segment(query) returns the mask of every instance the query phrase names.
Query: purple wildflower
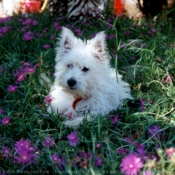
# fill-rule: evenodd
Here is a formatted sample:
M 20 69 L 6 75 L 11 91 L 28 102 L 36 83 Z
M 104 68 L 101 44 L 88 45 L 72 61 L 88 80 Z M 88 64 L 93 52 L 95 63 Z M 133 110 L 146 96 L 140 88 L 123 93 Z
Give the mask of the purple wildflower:
M 58 166 L 60 170 L 64 170 L 65 162 L 64 158 L 56 154 L 53 154 L 51 157 L 52 161 Z
M 23 36 L 23 40 L 28 41 L 35 39 L 34 38 L 34 33 L 30 31 L 26 32 Z
M 32 66 L 32 64 L 28 62 L 23 62 L 23 66 L 28 67 L 28 66 Z
M 128 30 L 125 31 L 125 35 L 127 38 L 130 34 L 130 31 Z
M 62 25 L 61 27 L 57 21 L 56 23 L 55 21 L 54 26 L 57 30 L 61 30 L 62 29 Z
M 126 48 L 126 45 L 125 44 L 121 44 L 120 47 L 120 49 L 122 49 Z
M 33 19 L 32 24 L 33 26 L 37 26 L 38 25 L 38 21 L 34 20 Z
M 19 76 L 18 74 L 17 80 L 18 82 L 22 82 L 26 77 L 26 73 L 24 72 L 20 72 Z
M 10 117 L 4 117 L 1 122 L 3 125 L 8 125 L 10 122 Z
M 149 136 L 152 137 L 154 136 L 159 138 L 161 135 L 161 127 L 157 125 L 151 125 L 153 126 L 149 127 L 148 132 Z
M 18 22 L 22 22 L 24 20 L 22 18 L 18 18 Z
M 25 151 L 29 152 L 33 152 L 34 150 L 34 148 L 30 141 L 27 139 L 26 140 L 22 139 L 18 141 L 17 141 L 15 145 L 15 148 L 16 152 L 20 153 L 21 152 Z
M 75 28 L 75 31 L 77 34 L 82 33 L 81 29 L 77 28 L 76 30 Z
M 51 45 L 50 44 L 46 44 L 42 46 L 42 48 L 47 49 L 51 48 Z
M 130 154 L 126 156 L 122 159 L 121 165 L 120 163 L 121 171 L 121 172 L 125 173 L 127 175 L 137 175 L 139 171 L 143 166 L 143 164 L 140 158 L 137 156 L 133 154 Z
M 17 143 L 16 141 L 15 147 L 15 151 L 19 154 L 13 158 L 17 161 L 17 163 L 21 164 L 25 164 L 33 162 L 37 157 L 36 153 L 35 155 L 35 150 L 33 146 L 29 140 L 27 138 L 26 140 L 23 139 L 19 140 Z
M 117 151 L 119 154 L 124 155 L 128 152 L 127 151 L 125 148 L 119 148 Z
M 27 26 L 23 28 L 20 30 L 23 32 L 25 32 L 30 29 L 30 26 Z
M 42 145 L 48 148 L 53 147 L 55 144 L 55 142 L 53 138 L 51 137 L 46 137 L 44 141 L 43 140 Z
M 7 27 L 3 27 L 0 29 L 0 33 L 3 34 L 7 33 L 9 30 L 9 28 Z
M 9 85 L 7 89 L 9 92 L 15 92 L 16 91 L 18 87 L 15 85 Z
M 76 130 L 75 132 L 73 132 L 67 136 L 68 140 L 69 140 L 69 144 L 72 146 L 76 146 L 79 141 L 79 139 L 77 135 L 77 134 Z
M 33 74 L 35 71 L 35 67 L 26 67 L 24 70 L 25 73 L 28 74 Z
M 101 160 L 103 159 L 98 156 L 95 156 L 95 166 L 99 167 L 102 166 L 103 161 Z
M 11 157 L 12 155 L 11 150 L 7 147 L 3 147 L 1 151 L 0 152 L 5 159 L 7 159 Z
M 108 26 L 108 29 L 112 29 L 113 26 L 110 24 L 106 25 Z
M 153 29 L 152 27 L 151 32 L 156 33 L 156 29 L 154 27 Z
M 85 159 L 89 159 L 91 157 L 90 153 L 83 151 L 80 152 L 80 158 L 81 156 L 84 160 L 85 157 Z
M 116 115 L 110 118 L 112 125 L 115 125 L 118 121 L 118 115 Z
M 4 110 L 0 108 L 0 115 L 4 113 Z
M 24 61 L 23 66 L 19 67 L 20 68 L 16 70 L 14 74 L 14 77 L 16 77 L 18 82 L 21 82 L 26 78 L 27 74 L 33 74 L 35 71 L 36 67 L 40 65 L 39 63 L 33 66 L 31 63 L 25 62 Z
M 21 152 L 17 154 L 19 155 L 14 157 L 17 162 L 17 163 L 22 164 L 27 164 L 34 161 L 37 156 L 37 155 L 31 152 L 23 151 L 21 151 Z
M 151 170 L 147 170 L 145 171 L 144 171 L 142 175 L 154 175 Z
M 6 70 L 4 66 L 0 66 L 0 74 L 5 72 Z
M 56 29 L 59 25 L 59 23 L 57 22 L 56 23 L 55 21 L 54 26 Z
M 52 35 L 51 37 L 50 35 L 50 40 L 54 40 L 55 38 L 56 37 Z
M 48 33 L 46 32 L 50 29 L 49 28 L 45 28 L 42 33 Z
M 143 48 L 147 47 L 146 46 L 146 43 L 142 43 L 141 46 Z
M 144 101 L 141 97 L 140 99 L 140 103 L 141 111 L 142 113 L 145 109 Z
M 24 25 L 28 25 L 32 24 L 32 19 L 29 18 L 25 20 L 25 22 L 24 20 L 22 24 Z
M 145 149 L 144 145 L 143 147 L 138 147 L 137 149 L 137 153 L 141 156 L 146 156 L 147 155 Z

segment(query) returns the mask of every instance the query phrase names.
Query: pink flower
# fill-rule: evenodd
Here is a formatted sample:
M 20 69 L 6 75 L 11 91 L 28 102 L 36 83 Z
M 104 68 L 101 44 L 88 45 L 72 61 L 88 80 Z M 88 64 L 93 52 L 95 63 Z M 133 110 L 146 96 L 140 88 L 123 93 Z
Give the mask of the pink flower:
M 168 83 L 172 81 L 173 77 L 168 75 L 165 81 L 164 82 L 164 83 Z
M 8 125 L 10 122 L 10 117 L 4 117 L 1 122 L 2 122 L 3 125 Z
M 26 78 L 27 74 L 33 74 L 35 71 L 36 67 L 37 67 L 41 64 L 38 63 L 34 65 L 30 64 L 32 63 L 24 62 L 22 66 L 18 67 L 20 68 L 16 70 L 14 74 L 14 77 L 17 77 L 17 81 L 20 82 L 21 82 Z
M 67 136 L 68 140 L 69 140 L 69 144 L 72 146 L 76 146 L 79 141 L 79 139 L 77 135 L 77 134 L 76 130 L 75 132 L 73 132 Z
M 157 59 L 158 62 L 162 62 L 162 60 L 160 57 L 158 58 Z
M 22 72 L 18 75 L 17 80 L 18 82 L 22 82 L 26 77 L 26 73 L 24 72 Z
M 151 170 L 147 170 L 143 172 L 143 175 L 154 175 Z
M 15 92 L 16 91 L 18 87 L 15 85 L 9 85 L 8 87 L 8 91 L 11 92 Z
M 50 94 L 46 96 L 44 101 L 46 102 L 44 103 L 51 103 L 52 99 L 53 100 L 51 95 Z
M 99 149 L 103 146 L 101 145 L 103 144 L 99 143 L 97 145 L 96 143 L 96 148 Z
M 27 74 L 31 73 L 29 74 L 33 74 L 35 71 L 35 67 L 26 67 L 24 70 L 25 73 Z
M 137 156 L 133 154 L 130 154 L 126 156 L 122 159 L 121 165 L 120 163 L 121 171 L 121 172 L 125 173 L 127 175 L 137 175 L 139 171 L 143 166 L 143 164 L 140 158 Z
M 48 148 L 52 147 L 56 144 L 55 143 L 54 139 L 50 137 L 46 137 L 46 138 L 42 143 L 42 145 Z
M 167 148 L 165 152 L 166 152 L 166 155 L 168 159 L 174 152 L 175 154 L 175 148 L 171 147 L 169 148 Z

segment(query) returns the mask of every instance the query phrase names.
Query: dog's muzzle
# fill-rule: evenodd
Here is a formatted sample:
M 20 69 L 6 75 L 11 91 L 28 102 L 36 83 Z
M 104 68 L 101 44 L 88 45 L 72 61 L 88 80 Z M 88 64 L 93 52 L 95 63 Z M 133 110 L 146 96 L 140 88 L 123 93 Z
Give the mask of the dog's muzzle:
M 67 83 L 70 89 L 75 90 L 76 88 L 76 83 L 77 85 L 76 79 L 75 81 L 72 77 L 71 79 L 67 80 Z

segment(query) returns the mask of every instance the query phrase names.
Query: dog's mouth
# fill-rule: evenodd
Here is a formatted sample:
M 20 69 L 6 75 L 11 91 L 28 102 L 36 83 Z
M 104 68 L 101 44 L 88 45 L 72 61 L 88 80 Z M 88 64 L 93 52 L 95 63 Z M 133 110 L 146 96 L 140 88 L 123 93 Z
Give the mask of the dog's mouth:
M 69 88 L 72 90 L 76 90 L 78 88 L 72 87 Z

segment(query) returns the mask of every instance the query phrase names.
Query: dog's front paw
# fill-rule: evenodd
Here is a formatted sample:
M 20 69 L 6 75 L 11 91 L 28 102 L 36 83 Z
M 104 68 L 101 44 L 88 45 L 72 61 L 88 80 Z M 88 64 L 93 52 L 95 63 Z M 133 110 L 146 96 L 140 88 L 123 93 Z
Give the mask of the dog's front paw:
M 77 118 L 73 120 L 69 120 L 64 122 L 64 125 L 68 127 L 76 128 L 82 123 L 83 119 L 83 117 L 78 117 L 80 118 Z

